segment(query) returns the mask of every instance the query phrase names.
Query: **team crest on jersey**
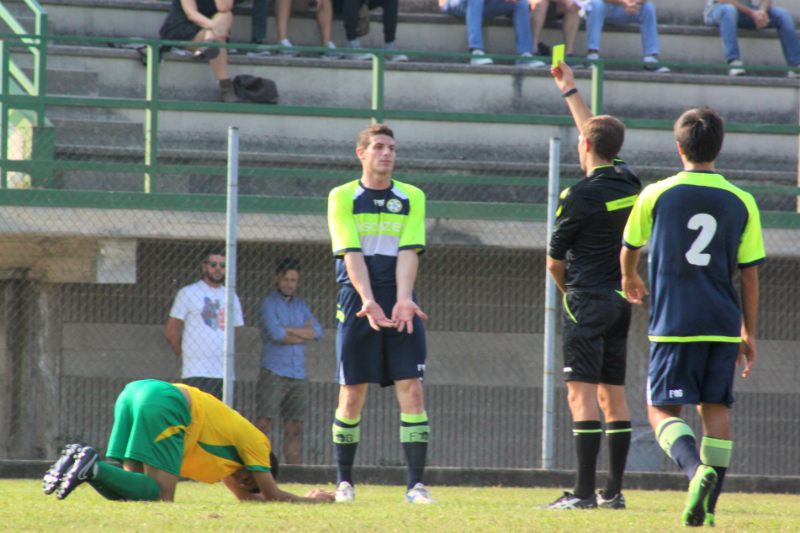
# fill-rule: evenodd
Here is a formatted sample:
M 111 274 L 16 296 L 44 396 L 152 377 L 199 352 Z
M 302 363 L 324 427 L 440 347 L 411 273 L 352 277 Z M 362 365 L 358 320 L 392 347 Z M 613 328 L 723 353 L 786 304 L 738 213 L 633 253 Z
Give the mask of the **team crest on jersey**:
M 391 199 L 387 204 L 387 208 L 390 212 L 395 213 L 399 213 L 402 209 L 402 204 L 399 200 L 395 199 Z

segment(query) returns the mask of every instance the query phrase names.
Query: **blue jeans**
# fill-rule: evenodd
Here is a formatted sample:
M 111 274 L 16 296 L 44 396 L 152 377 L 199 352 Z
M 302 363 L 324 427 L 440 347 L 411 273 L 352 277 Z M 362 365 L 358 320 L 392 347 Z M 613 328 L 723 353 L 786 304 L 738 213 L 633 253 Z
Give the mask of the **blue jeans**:
M 756 29 L 754 20 L 750 17 L 737 11 L 733 5 L 727 4 L 718 4 L 712 7 L 705 20 L 706 24 L 719 27 L 723 45 L 723 50 L 727 61 L 740 58 L 737 35 L 737 28 L 750 29 Z M 800 44 L 792 16 L 785 8 L 771 8 L 767 11 L 770 21 L 766 28 L 777 28 L 785 60 L 789 66 L 794 66 L 800 64 Z M 754 10 L 757 6 L 751 6 Z
M 602 0 L 592 0 L 591 9 L 588 13 L 586 24 L 587 48 L 591 50 L 600 50 L 600 37 L 604 23 L 617 24 L 639 24 L 643 52 L 644 56 L 659 54 L 659 43 L 657 29 L 656 12 L 655 8 L 651 2 L 645 2 L 637 14 L 633 15 L 625 13 L 623 6 L 608 4 Z
M 252 28 L 251 37 L 251 42 L 265 42 L 266 37 L 267 25 L 268 0 L 253 0 L 253 3 L 251 15 Z
M 530 8 L 527 0 L 521 0 L 514 2 L 506 2 L 502 0 L 448 0 L 441 8 L 441 12 L 454 16 L 466 18 L 469 49 L 483 49 L 482 31 L 481 27 L 483 18 L 492 18 L 509 14 L 513 14 L 513 21 L 517 54 L 533 53 L 533 46 L 530 22 Z

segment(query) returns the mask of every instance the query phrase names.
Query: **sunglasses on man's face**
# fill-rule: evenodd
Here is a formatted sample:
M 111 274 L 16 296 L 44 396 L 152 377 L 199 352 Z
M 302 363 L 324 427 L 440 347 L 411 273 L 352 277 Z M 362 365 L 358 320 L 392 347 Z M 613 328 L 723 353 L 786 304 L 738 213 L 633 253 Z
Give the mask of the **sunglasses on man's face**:
M 209 265 L 210 265 L 211 268 L 215 268 L 218 266 L 223 269 L 226 268 L 226 264 L 225 262 L 221 262 L 211 261 L 206 263 Z

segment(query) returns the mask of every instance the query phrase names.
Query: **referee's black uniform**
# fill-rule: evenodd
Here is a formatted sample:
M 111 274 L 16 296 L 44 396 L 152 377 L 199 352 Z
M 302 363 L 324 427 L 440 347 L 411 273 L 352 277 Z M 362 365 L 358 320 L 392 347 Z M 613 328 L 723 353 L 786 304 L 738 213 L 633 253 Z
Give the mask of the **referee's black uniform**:
M 567 262 L 566 280 L 567 292 L 564 298 L 564 372 L 566 380 L 597 384 L 624 385 L 625 379 L 626 344 L 631 315 L 631 306 L 621 293 L 621 272 L 619 260 L 623 232 L 631 210 L 641 189 L 641 181 L 623 161 L 616 160 L 614 166 L 596 167 L 585 179 L 562 193 L 555 226 L 549 246 L 549 257 L 554 260 Z

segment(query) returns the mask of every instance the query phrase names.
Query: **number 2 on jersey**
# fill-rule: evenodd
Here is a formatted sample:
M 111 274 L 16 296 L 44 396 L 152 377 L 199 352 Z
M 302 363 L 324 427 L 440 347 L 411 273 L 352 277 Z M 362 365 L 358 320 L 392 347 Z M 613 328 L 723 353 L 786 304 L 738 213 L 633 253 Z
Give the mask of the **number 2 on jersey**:
M 705 213 L 700 213 L 691 217 L 688 223 L 687 227 L 692 230 L 701 230 L 699 234 L 688 251 L 685 255 L 687 261 L 691 264 L 699 266 L 706 266 L 710 263 L 711 255 L 707 253 L 702 253 L 711 241 L 717 229 L 717 222 L 713 216 Z

